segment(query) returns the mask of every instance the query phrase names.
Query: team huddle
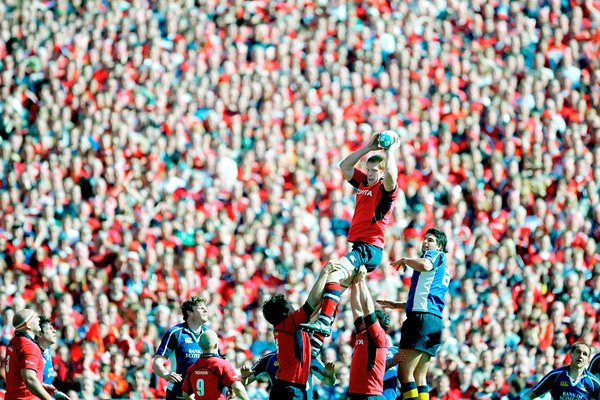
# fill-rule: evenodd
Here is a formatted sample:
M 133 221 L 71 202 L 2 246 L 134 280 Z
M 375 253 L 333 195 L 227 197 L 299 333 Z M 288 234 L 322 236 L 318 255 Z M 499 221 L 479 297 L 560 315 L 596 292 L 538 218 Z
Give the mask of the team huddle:
M 427 374 L 431 358 L 435 357 L 442 340 L 444 301 L 451 278 L 446 262 L 447 237 L 443 230 L 428 228 L 422 240 L 420 257 L 400 259 L 391 263 L 399 271 L 412 270 L 410 287 L 406 301 L 374 300 L 367 285 L 367 277 L 382 261 L 385 231 L 390 222 L 395 200 L 398 196 L 396 152 L 401 142 L 397 136 L 390 146 L 382 147 L 376 134 L 368 143 L 352 153 L 341 162 L 340 168 L 344 177 L 356 190 L 356 207 L 348 235 L 352 248 L 345 256 L 328 262 L 321 270 L 303 305 L 295 310 L 283 294 L 277 293 L 262 305 L 264 317 L 273 326 L 276 351 L 265 354 L 252 367 L 239 365 L 241 373 L 219 353 L 219 337 L 209 327 L 209 317 L 205 298 L 193 296 L 180 305 L 184 322 L 172 327 L 165 333 L 154 357 L 153 370 L 159 377 L 168 381 L 167 399 L 226 399 L 231 392 L 242 399 L 250 399 L 245 387 L 265 375 L 270 383 L 270 399 L 312 399 L 313 376 L 330 386 L 335 383 L 335 364 L 324 364 L 320 358 L 325 336 L 330 336 L 341 296 L 348 290 L 355 328 L 351 341 L 353 349 L 347 394 L 350 399 L 378 399 L 429 400 Z M 53 367 L 44 354 L 52 341 L 52 327 L 48 320 L 39 317 L 32 310 L 22 310 L 16 314 L 13 323 L 16 333 L 7 349 L 7 399 L 56 398 L 69 399 L 66 395 L 57 391 L 45 377 Z M 554 370 L 544 377 L 526 396 L 532 399 L 550 392 L 553 399 L 600 399 L 600 355 L 592 356 L 593 350 L 588 344 L 577 342 L 571 347 L 571 365 Z M 399 344 L 394 347 L 386 333 L 390 327 L 390 317 L 381 309 L 376 309 L 377 302 L 384 309 L 400 309 L 406 313 Z M 367 158 L 365 171 L 356 167 L 362 157 L 375 150 L 384 150 L 385 155 L 377 154 Z

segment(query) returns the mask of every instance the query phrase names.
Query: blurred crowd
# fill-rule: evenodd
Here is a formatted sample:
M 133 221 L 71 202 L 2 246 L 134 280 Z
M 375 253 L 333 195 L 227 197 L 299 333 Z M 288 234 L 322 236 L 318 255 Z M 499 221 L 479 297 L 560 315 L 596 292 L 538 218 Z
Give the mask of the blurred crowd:
M 166 383 L 152 374 L 150 363 L 163 332 L 181 319 L 179 304 L 193 293 L 209 299 L 211 326 L 223 340 L 222 350 L 238 369 L 274 347 L 272 334 L 260 310 L 264 299 L 279 290 L 297 304 L 304 300 L 323 263 L 347 252 L 346 235 L 354 207 L 352 187 L 344 182 L 336 164 L 382 129 L 395 128 L 406 137 L 399 164 L 401 195 L 395 210 L 381 267 L 369 276 L 371 291 L 379 299 L 405 299 L 409 278 L 390 269 L 388 261 L 418 254 L 423 230 L 436 225 L 450 237 L 449 267 L 453 270 L 443 345 L 429 372 L 433 399 L 507 398 L 518 394 L 552 368 L 565 364 L 569 344 L 579 339 L 600 349 L 600 200 L 600 3 L 596 0 L 448 0 L 444 1 L 328 0 L 156 0 L 4 0 L 0 4 L 0 333 L 4 346 L 12 335 L 12 314 L 28 304 L 50 317 L 60 336 L 54 352 L 55 386 L 75 399 L 163 397 Z M 341 398 L 347 385 L 352 319 L 345 295 L 332 339 L 327 339 L 322 358 L 339 363 L 337 386 L 320 398 Z M 403 313 L 392 313 L 392 337 L 397 344 Z M 267 384 L 259 382 L 250 393 L 260 399 Z

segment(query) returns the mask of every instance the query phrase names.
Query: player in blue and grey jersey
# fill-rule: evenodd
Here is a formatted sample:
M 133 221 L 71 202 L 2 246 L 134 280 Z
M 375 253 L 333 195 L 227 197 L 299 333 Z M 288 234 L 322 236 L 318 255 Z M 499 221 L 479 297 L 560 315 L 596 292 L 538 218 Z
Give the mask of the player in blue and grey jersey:
M 185 321 L 172 327 L 164 334 L 153 360 L 153 371 L 160 377 L 169 381 L 166 398 L 168 400 L 183 400 L 182 386 L 183 380 L 189 367 L 199 358 L 202 352 L 199 343 L 200 336 L 207 329 L 205 325 L 208 321 L 208 311 L 205 299 L 197 296 L 192 296 L 182 304 L 181 310 Z M 170 371 L 163 365 L 167 359 L 171 360 Z
M 398 375 L 404 400 L 429 398 L 429 388 L 427 384 L 426 377 L 431 358 L 435 356 L 441 343 L 442 333 L 442 315 L 445 305 L 444 299 L 450 282 L 450 276 L 446 263 L 446 250 L 447 238 L 444 232 L 435 228 L 429 228 L 426 233 L 421 248 L 421 256 L 417 258 L 402 258 L 390 264 L 399 270 L 408 267 L 414 269 L 407 302 L 403 303 L 383 300 L 377 302 L 384 307 L 393 308 L 405 308 L 407 318 L 402 327 L 398 359 L 402 360 L 398 369 Z
M 593 374 L 599 379 L 600 379 L 600 352 L 598 352 L 592 359 L 589 366 L 588 370 Z
M 573 344 L 571 352 L 571 365 L 558 368 L 553 370 L 542 378 L 531 390 L 525 394 L 524 399 L 534 399 L 542 396 L 549 392 L 553 400 L 565 399 L 584 400 L 600 399 L 600 380 L 587 370 L 586 367 L 591 355 L 591 347 L 582 342 L 577 342 Z
M 276 379 L 276 375 L 279 365 L 276 351 L 272 351 L 259 358 L 251 368 L 244 366 L 241 370 L 242 381 L 246 386 L 259 379 L 264 376 L 268 379 L 271 386 Z M 307 400 L 312 400 L 313 396 L 313 376 L 316 377 L 326 385 L 331 386 L 335 384 L 335 367 L 333 363 L 324 364 L 321 360 L 313 358 L 311 364 L 310 374 L 308 379 Z

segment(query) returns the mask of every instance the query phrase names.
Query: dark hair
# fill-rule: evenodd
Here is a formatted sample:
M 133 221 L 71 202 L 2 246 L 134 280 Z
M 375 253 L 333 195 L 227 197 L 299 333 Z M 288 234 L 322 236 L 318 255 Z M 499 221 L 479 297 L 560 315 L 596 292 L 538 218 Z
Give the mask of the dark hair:
M 387 332 L 389 328 L 390 324 L 390 319 L 388 315 L 384 311 L 380 310 L 375 310 L 375 314 L 382 328 Z
M 268 322 L 274 326 L 281 322 L 288 314 L 288 302 L 283 294 L 278 293 L 272 296 L 269 300 L 264 303 L 262 308 L 264 317 Z
M 383 156 L 379 154 L 375 154 L 368 158 L 366 162 L 368 164 L 374 163 L 378 164 L 379 168 L 382 170 L 386 169 L 385 168 L 385 164 L 386 158 Z
M 436 228 L 431 228 L 427 230 L 426 235 L 429 234 L 435 236 L 438 245 L 440 245 L 443 252 L 447 252 L 446 246 L 447 244 L 447 238 L 446 234 L 442 231 Z
M 191 297 L 186 300 L 186 301 L 182 303 L 181 308 L 182 313 L 183 315 L 184 321 L 187 321 L 189 314 L 193 311 L 195 307 L 202 303 L 206 304 L 206 299 L 202 297 L 196 296 L 191 296 Z
M 39 315 L 39 321 L 40 329 L 40 333 L 44 333 L 45 330 L 48 325 L 51 325 L 51 320 L 45 316 L 41 315 Z

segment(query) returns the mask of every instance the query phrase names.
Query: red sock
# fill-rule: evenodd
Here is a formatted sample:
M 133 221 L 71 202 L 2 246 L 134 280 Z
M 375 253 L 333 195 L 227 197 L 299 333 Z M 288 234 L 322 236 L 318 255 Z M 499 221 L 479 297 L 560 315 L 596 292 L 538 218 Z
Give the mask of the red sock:
M 342 291 L 341 285 L 339 283 L 331 282 L 326 284 L 324 289 L 323 300 L 320 319 L 325 322 L 331 325 L 335 313 L 339 302 Z

